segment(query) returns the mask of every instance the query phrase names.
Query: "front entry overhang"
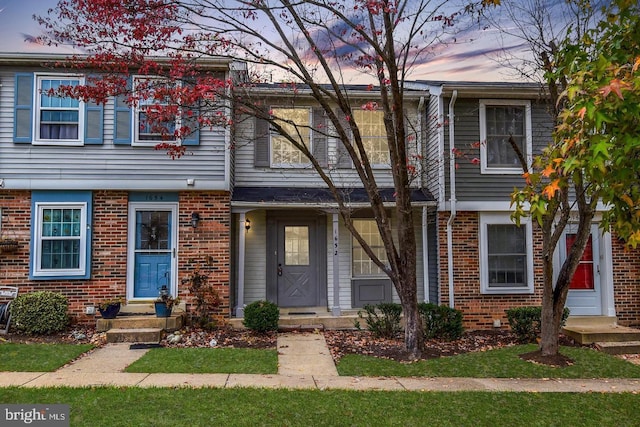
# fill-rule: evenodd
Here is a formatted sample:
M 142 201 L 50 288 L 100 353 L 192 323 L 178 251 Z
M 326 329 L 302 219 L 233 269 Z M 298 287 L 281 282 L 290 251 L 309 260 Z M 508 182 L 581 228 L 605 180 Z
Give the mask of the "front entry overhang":
M 260 207 L 314 207 L 333 208 L 337 207 L 337 202 L 329 189 L 325 188 L 266 187 L 234 187 L 231 202 L 233 208 Z M 359 207 L 370 206 L 370 201 L 364 188 L 338 188 L 339 193 L 347 207 Z M 436 200 L 427 189 L 411 189 L 411 201 L 414 206 L 421 206 L 436 205 Z M 395 205 L 395 188 L 380 188 L 379 192 L 384 204 L 390 206 Z
M 339 223 L 338 204 L 329 189 L 309 187 L 300 188 L 290 187 L 235 187 L 232 194 L 232 213 L 237 214 L 238 246 L 236 270 L 237 295 L 234 313 L 236 317 L 244 317 L 244 285 L 245 253 L 247 233 L 241 231 L 248 230 L 247 213 L 256 210 L 272 211 L 298 209 L 314 209 L 323 211 L 330 215 L 332 226 L 328 232 L 332 234 L 332 239 L 336 245 L 339 239 L 338 231 Z M 370 207 L 370 202 L 366 191 L 361 188 L 340 188 L 339 192 L 348 208 L 357 209 L 364 209 Z M 328 301 L 333 316 L 341 316 L 341 310 L 339 300 L 339 254 L 337 250 L 333 250 L 333 270 L 331 275 L 333 279 L 333 301 Z M 423 227 L 424 227 L 426 209 L 437 206 L 436 200 L 430 192 L 425 189 L 411 189 L 411 199 L 412 207 L 423 209 Z M 380 194 L 381 198 L 386 207 L 391 208 L 395 205 L 395 188 L 380 188 Z

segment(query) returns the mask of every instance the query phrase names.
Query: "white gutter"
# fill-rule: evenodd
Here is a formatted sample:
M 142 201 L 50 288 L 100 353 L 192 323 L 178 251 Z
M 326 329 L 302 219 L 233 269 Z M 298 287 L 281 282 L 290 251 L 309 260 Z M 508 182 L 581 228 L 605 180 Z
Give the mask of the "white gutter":
M 454 132 L 455 128 L 454 122 L 455 116 L 454 111 L 454 107 L 457 97 L 457 90 L 454 90 L 449 104 L 449 110 L 448 114 L 449 124 L 449 138 L 450 178 L 450 215 L 447 224 L 448 276 L 449 300 L 449 307 L 454 308 L 453 257 L 453 233 L 452 228 L 456 215 L 455 171 L 456 159 L 454 154 L 455 142 Z

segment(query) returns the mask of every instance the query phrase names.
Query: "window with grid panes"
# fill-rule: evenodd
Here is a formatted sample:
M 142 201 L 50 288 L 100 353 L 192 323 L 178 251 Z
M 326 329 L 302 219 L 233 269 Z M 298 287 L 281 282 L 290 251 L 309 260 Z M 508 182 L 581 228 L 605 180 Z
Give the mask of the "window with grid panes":
M 352 237 L 352 273 L 354 277 L 381 276 L 386 275 L 370 258 L 356 239 Z M 383 242 L 374 219 L 357 219 L 353 221 L 354 226 L 358 232 L 368 244 L 378 259 L 385 261 L 386 257 L 386 253 Z
M 272 116 L 279 118 L 278 122 L 285 133 L 291 136 L 301 144 L 311 149 L 311 110 L 308 108 L 272 108 Z M 281 165 L 300 165 L 309 163 L 308 158 L 285 137 L 277 133 L 273 132 L 271 135 L 271 164 L 276 166 Z

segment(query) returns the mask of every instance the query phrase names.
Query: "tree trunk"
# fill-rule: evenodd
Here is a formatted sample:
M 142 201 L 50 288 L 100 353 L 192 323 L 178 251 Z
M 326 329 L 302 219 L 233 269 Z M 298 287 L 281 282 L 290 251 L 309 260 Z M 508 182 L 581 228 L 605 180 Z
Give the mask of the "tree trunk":
M 417 290 L 415 279 L 415 274 L 411 274 L 411 271 L 415 271 L 415 266 L 411 267 L 405 264 L 405 271 L 402 271 L 409 277 L 413 276 L 413 279 L 405 277 L 402 278 L 400 282 L 395 285 L 400 299 L 403 311 L 405 323 L 405 347 L 413 359 L 418 360 L 422 354 L 424 340 L 423 325 L 418 311 Z
M 542 301 L 540 349 L 542 356 L 556 356 L 559 351 L 559 335 L 561 331 L 563 314 L 569 290 L 573 276 L 579 264 L 585 249 L 590 233 L 593 215 L 593 210 L 582 207 L 575 239 L 571 248 L 567 254 L 566 258 L 559 271 L 554 286 L 553 269 L 553 254 L 557 246 L 557 240 L 550 244 L 552 232 L 551 226 L 543 230 L 543 266 L 544 288 Z
M 410 352 L 411 356 L 415 361 L 421 358 L 424 340 L 423 328 L 417 305 L 417 299 L 413 303 L 403 304 L 403 308 L 405 321 L 405 347 Z
M 564 301 L 560 301 L 554 297 L 555 293 L 551 292 L 545 292 L 543 296 L 541 319 L 541 334 L 540 349 L 542 356 L 554 356 L 558 354 L 559 348 L 559 336 L 561 325 L 562 313 L 564 309 Z

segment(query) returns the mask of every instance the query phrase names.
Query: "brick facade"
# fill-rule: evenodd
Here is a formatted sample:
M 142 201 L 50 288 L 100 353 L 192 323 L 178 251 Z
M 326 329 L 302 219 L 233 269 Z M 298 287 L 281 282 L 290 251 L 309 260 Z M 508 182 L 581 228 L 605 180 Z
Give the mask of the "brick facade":
M 19 286 L 21 293 L 42 290 L 61 292 L 69 299 L 69 311 L 74 323 L 94 323 L 95 316 L 85 314 L 85 308 L 107 298 L 126 295 L 128 215 L 128 193 L 124 191 L 93 191 L 93 201 L 91 278 L 87 280 L 29 280 L 31 208 L 31 193 L 27 191 L 4 191 L 0 196 L 3 236 L 18 239 L 21 245 L 16 253 L 0 254 L 1 284 Z M 181 192 L 179 196 L 178 265 L 178 287 L 180 296 L 190 310 L 193 305 L 193 298 L 189 294 L 185 278 L 198 268 L 201 272 L 209 277 L 208 281 L 218 293 L 221 302 L 216 315 L 218 320 L 228 319 L 230 312 L 229 294 L 230 266 L 230 201 L 228 192 Z M 195 230 L 190 223 L 192 212 L 198 212 L 202 220 Z
M 492 329 L 494 319 L 499 319 L 504 328 L 508 325 L 505 310 L 521 306 L 540 305 L 542 300 L 542 262 L 540 256 L 542 245 L 541 230 L 534 223 L 533 230 L 534 293 L 523 295 L 519 294 L 491 295 L 480 294 L 479 239 L 479 212 L 458 212 L 453 225 L 453 250 L 454 306 L 463 312 L 465 327 L 469 329 Z M 625 249 L 623 243 L 614 238 L 612 247 L 613 265 L 613 275 L 615 307 L 619 323 L 623 325 L 636 326 L 640 324 L 640 250 Z M 440 212 L 438 218 L 439 269 L 441 294 L 440 303 L 448 306 L 449 300 L 447 241 L 446 227 L 449 216 L 449 212 Z
M 541 287 L 538 282 L 541 277 L 541 264 L 534 258 L 535 279 L 534 294 L 500 295 L 486 295 L 480 293 L 479 238 L 479 215 L 475 212 L 458 212 L 453 227 L 453 254 L 454 306 L 463 312 L 465 328 L 470 329 L 486 329 L 493 328 L 493 321 L 499 319 L 503 328 L 508 325 L 505 310 L 518 306 L 539 305 L 541 301 Z M 448 217 L 448 212 L 440 212 L 438 220 L 438 233 L 441 299 L 440 303 L 448 306 L 449 300 L 447 233 L 446 229 Z M 537 239 L 534 254 L 540 250 Z
M 612 260 L 613 268 L 614 298 L 618 323 L 624 326 L 629 326 L 640 327 L 640 248 L 636 249 L 626 248 L 623 242 L 613 236 L 612 241 Z

